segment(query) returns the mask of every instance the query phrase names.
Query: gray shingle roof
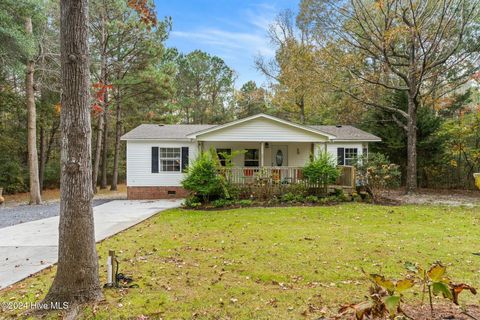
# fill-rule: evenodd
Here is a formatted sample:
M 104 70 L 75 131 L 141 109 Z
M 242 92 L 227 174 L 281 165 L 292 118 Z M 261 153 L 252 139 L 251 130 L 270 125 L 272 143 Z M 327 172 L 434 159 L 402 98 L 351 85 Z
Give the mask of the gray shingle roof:
M 198 125 L 194 124 L 188 125 L 167 125 L 147 124 L 143 124 L 128 132 L 122 136 L 122 140 L 139 139 L 160 139 L 164 140 L 187 139 L 187 135 L 216 126 L 217 125 Z
M 218 125 L 200 125 L 194 124 L 172 125 L 142 124 L 129 132 L 122 136 L 122 140 L 149 139 L 174 140 L 180 139 L 188 139 L 187 135 L 214 127 Z M 309 126 L 312 128 L 335 136 L 335 140 L 347 140 L 362 141 L 381 140 L 379 137 L 349 125 L 335 126 Z
M 337 137 L 333 140 L 354 140 L 363 141 L 376 140 L 380 141 L 381 138 L 357 128 L 349 125 L 336 126 L 324 125 L 309 126 Z

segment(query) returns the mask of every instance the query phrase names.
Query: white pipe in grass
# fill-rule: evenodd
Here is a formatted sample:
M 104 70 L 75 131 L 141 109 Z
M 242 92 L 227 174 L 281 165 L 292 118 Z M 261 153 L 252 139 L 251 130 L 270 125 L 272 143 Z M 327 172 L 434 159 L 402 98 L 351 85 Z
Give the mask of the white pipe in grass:
M 113 274 L 112 263 L 112 256 L 108 256 L 107 261 L 107 283 L 108 285 L 112 285 L 113 284 L 113 280 L 112 278 Z

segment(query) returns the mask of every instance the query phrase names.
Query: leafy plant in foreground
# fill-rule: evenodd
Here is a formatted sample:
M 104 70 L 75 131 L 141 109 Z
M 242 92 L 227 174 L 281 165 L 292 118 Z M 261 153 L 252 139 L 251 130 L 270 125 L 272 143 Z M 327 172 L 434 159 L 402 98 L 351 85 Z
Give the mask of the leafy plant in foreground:
M 469 291 L 473 294 L 477 293 L 476 288 L 464 283 L 453 283 L 447 276 L 446 271 L 446 267 L 439 262 L 434 263 L 428 270 L 424 269 L 413 263 L 408 262 L 404 264 L 409 274 L 401 280 L 392 280 L 378 274 L 371 274 L 367 276 L 371 283 L 369 299 L 360 303 L 344 305 L 340 308 L 338 318 L 343 319 L 350 314 L 355 320 L 372 319 L 382 319 L 386 317 L 390 319 L 413 319 L 404 312 L 401 306 L 402 302 L 403 293 L 409 289 L 414 288 L 415 284 L 419 284 L 423 293 L 422 302 L 423 303 L 425 295 L 428 292 L 432 317 L 433 319 L 433 304 L 432 300 L 433 296 L 441 296 L 450 300 L 456 305 L 459 305 L 458 295 L 465 290 Z M 461 312 L 473 319 L 477 319 L 464 310 Z
M 386 279 L 384 276 L 376 274 L 370 274 L 368 277 L 373 284 L 370 288 L 370 300 L 359 303 L 343 306 L 339 311 L 340 316 L 344 316 L 353 313 L 356 320 L 361 320 L 367 317 L 380 318 L 387 316 L 391 319 L 411 318 L 405 314 L 401 307 L 402 295 L 405 291 L 413 287 L 415 283 L 413 279 L 407 278 L 395 280 Z
M 426 291 L 428 291 L 431 312 L 433 313 L 433 309 L 432 295 L 437 296 L 441 296 L 450 300 L 455 304 L 459 305 L 458 295 L 464 290 L 469 290 L 472 294 L 476 294 L 477 292 L 475 288 L 467 284 L 463 283 L 458 284 L 451 281 L 447 276 L 446 271 L 446 267 L 439 262 L 434 263 L 428 270 L 422 268 L 416 264 L 409 262 L 405 263 L 405 268 L 419 279 L 422 285 L 422 300 L 423 302 Z

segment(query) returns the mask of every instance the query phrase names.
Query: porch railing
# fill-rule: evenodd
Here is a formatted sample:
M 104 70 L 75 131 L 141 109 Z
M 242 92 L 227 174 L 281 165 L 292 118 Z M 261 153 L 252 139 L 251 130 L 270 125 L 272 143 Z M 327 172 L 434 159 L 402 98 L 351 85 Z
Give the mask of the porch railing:
M 263 183 L 289 184 L 306 183 L 306 182 L 303 176 L 303 167 L 291 167 L 283 166 L 281 167 L 235 167 L 222 169 L 220 173 L 226 177 L 232 184 L 252 184 L 260 182 Z M 351 188 L 355 188 L 355 169 L 351 166 L 339 166 L 341 173 L 335 184 L 337 186 Z

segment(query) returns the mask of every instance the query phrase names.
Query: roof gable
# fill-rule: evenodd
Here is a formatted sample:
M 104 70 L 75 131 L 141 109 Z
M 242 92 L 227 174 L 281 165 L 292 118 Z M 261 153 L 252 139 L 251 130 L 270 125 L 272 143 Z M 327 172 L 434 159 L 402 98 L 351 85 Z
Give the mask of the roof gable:
M 272 116 L 264 114 L 258 114 L 253 116 L 231 122 L 226 124 L 213 127 L 188 135 L 189 138 L 196 138 L 202 140 L 207 139 L 211 140 L 214 135 L 217 139 L 223 136 L 230 136 L 232 140 L 237 135 L 243 134 L 244 137 L 250 137 L 250 141 L 257 141 L 265 140 L 266 137 L 274 139 L 270 141 L 276 141 L 274 134 L 278 134 L 278 138 L 289 133 L 294 136 L 303 135 L 305 140 L 327 140 L 335 138 L 335 136 L 315 128 L 301 125 Z M 235 135 L 233 131 L 238 131 Z M 255 132 L 249 131 L 250 130 L 255 130 Z M 254 136 L 251 137 L 252 132 Z M 283 139 L 278 141 L 285 141 Z

